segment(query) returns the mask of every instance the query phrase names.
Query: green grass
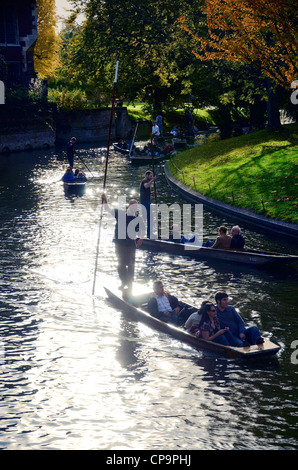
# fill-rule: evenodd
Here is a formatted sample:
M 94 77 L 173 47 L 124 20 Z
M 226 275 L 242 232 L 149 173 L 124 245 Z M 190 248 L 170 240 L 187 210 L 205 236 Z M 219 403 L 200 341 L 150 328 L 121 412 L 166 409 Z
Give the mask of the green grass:
M 218 120 L 218 112 L 214 109 L 194 109 L 193 114 L 195 122 L 199 125 L 216 125 Z M 148 120 L 152 120 L 156 118 L 156 116 L 152 116 L 146 109 L 143 103 L 124 103 L 124 106 L 127 106 L 128 112 L 130 118 L 136 121 Z M 183 126 L 184 116 L 185 112 L 185 108 L 179 108 L 163 115 L 164 120 L 164 124 L 169 130 L 175 125 Z
M 298 123 L 291 125 L 284 126 L 278 131 L 262 130 L 243 136 L 205 144 L 199 147 L 195 147 L 177 155 L 173 158 L 174 166 L 170 161 L 169 169 L 176 178 L 184 181 L 187 185 L 203 194 L 238 207 L 247 208 L 270 217 L 298 224 L 298 203 L 297 199 L 298 187 L 297 169 L 298 157 L 297 139 L 298 135 Z

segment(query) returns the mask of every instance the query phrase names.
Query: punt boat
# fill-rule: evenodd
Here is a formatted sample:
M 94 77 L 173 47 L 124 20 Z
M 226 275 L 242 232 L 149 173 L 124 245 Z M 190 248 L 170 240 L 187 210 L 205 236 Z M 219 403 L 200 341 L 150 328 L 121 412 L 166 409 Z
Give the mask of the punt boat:
M 120 147 L 119 145 L 115 144 L 113 144 L 113 146 L 114 150 L 123 154 L 128 155 L 130 151 L 129 149 Z
M 177 255 L 190 257 L 196 259 L 211 260 L 243 264 L 258 267 L 258 266 L 273 265 L 281 265 L 293 263 L 298 261 L 298 256 L 294 255 L 246 249 L 237 249 L 233 250 L 215 249 L 208 247 L 201 246 L 201 247 L 189 244 L 175 243 L 175 242 L 159 239 L 149 239 L 145 238 L 142 243 L 140 249 L 156 252 L 164 252 Z
M 85 187 L 86 181 L 78 182 L 80 181 L 75 181 L 73 182 L 63 182 L 64 189 L 66 192 L 79 193 L 84 191 L 85 189 Z
M 147 303 L 151 296 L 151 293 L 145 293 L 137 295 L 131 295 L 127 297 L 121 292 L 116 289 L 108 287 L 104 287 L 110 301 L 114 305 L 129 315 L 133 320 L 142 322 L 181 341 L 190 345 L 196 349 L 206 349 L 228 358 L 257 359 L 269 356 L 275 356 L 280 349 L 280 346 L 275 344 L 265 337 L 263 344 L 244 347 L 236 347 L 221 345 L 221 344 L 199 338 L 187 332 L 183 327 L 179 327 L 162 321 L 152 316 L 146 309 Z M 190 305 L 184 303 L 185 307 Z
M 146 164 L 146 163 L 150 164 L 152 161 L 152 156 L 148 155 L 132 155 L 130 156 L 130 160 L 132 163 L 141 164 Z M 153 162 L 158 162 L 170 157 L 170 153 L 166 154 L 163 154 L 155 155 L 153 160 L 155 161 Z

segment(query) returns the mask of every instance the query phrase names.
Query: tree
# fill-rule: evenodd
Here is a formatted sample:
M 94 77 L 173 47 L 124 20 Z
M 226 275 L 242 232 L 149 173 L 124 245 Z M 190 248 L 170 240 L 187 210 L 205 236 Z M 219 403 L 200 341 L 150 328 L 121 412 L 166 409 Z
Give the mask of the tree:
M 76 48 L 72 55 L 73 61 L 73 74 L 80 74 L 84 79 L 84 83 L 91 81 L 96 82 L 103 93 L 107 93 L 112 82 L 113 71 L 116 55 L 120 57 L 120 68 L 118 89 L 122 96 L 129 99 L 142 99 L 149 103 L 155 111 L 167 104 L 181 103 L 187 101 L 192 91 L 193 81 L 200 75 L 195 73 L 200 64 L 194 60 L 190 45 L 192 41 L 180 27 L 179 18 L 182 12 L 196 5 L 201 4 L 203 0 L 183 2 L 176 0 L 163 0 L 162 2 L 154 0 L 115 0 L 111 1 L 91 0 L 73 0 L 73 4 L 77 7 L 78 11 L 85 11 L 86 21 L 81 31 L 77 37 Z
M 55 71 L 59 64 L 59 39 L 56 32 L 57 20 L 55 1 L 51 0 L 37 0 L 37 13 L 38 33 L 38 37 L 34 52 L 34 65 L 36 71 L 41 78 L 48 78 L 54 75 Z
M 297 76 L 298 71 L 297 60 L 297 3 L 291 0 L 205 0 L 205 11 L 209 34 L 207 38 L 197 33 L 188 26 L 186 16 L 181 17 L 183 28 L 199 41 L 201 50 L 194 52 L 201 60 L 208 60 L 223 59 L 231 61 L 243 61 L 247 63 L 254 64 L 263 71 L 265 75 L 284 88 L 289 90 L 292 82 Z

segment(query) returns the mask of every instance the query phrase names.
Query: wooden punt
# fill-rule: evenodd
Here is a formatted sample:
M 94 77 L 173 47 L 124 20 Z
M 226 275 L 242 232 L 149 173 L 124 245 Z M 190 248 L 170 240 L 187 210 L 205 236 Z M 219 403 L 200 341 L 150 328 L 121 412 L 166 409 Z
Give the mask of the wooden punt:
M 289 264 L 298 261 L 298 256 L 294 255 L 245 249 L 239 250 L 235 250 L 213 249 L 209 247 L 205 247 L 193 246 L 189 244 L 184 244 L 158 239 L 144 239 L 140 248 L 145 250 L 157 252 L 164 252 L 176 255 L 187 256 L 196 259 L 214 260 L 220 262 L 228 262 L 249 265 L 257 267 L 259 266 Z
M 104 287 L 109 299 L 112 303 L 130 316 L 133 320 L 142 322 L 159 331 L 166 333 L 179 340 L 192 346 L 197 349 L 206 349 L 229 358 L 256 359 L 276 355 L 281 346 L 275 344 L 269 340 L 265 338 L 263 344 L 259 345 L 254 345 L 246 347 L 238 347 L 226 346 L 199 338 L 187 332 L 183 327 L 179 327 L 162 321 L 150 315 L 146 309 L 147 303 L 152 293 L 147 293 L 136 295 L 132 295 L 127 298 L 119 291 L 108 287 Z M 184 305 L 189 305 L 185 303 Z
M 63 182 L 64 190 L 67 193 L 75 193 L 80 194 L 84 192 L 85 188 L 86 181 L 81 182 L 75 181 L 77 182 Z
M 130 156 L 130 160 L 132 163 L 141 164 L 146 164 L 146 163 L 150 164 L 152 161 L 152 157 L 149 155 L 132 155 Z M 154 157 L 154 162 L 158 162 L 170 157 L 170 153 L 166 154 L 162 154 L 155 156 Z
M 129 153 L 129 149 L 125 149 L 121 147 L 116 144 L 113 144 L 113 146 L 114 150 L 123 154 L 128 155 Z

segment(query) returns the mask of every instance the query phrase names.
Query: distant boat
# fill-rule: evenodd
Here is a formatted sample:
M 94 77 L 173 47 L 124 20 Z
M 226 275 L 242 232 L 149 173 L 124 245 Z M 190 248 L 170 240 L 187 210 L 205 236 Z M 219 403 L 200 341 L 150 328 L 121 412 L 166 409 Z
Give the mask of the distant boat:
M 177 243 L 165 240 L 157 239 L 149 239 L 145 238 L 142 243 L 139 249 L 144 249 L 149 251 L 170 253 L 175 255 L 186 256 L 197 259 L 214 260 L 218 262 L 228 262 L 254 266 L 254 267 L 269 265 L 281 265 L 293 263 L 298 261 L 298 256 L 294 255 L 246 249 L 238 250 L 233 250 L 215 249 L 208 247 L 204 247 L 192 246 L 188 244 Z
M 152 294 L 148 293 L 131 296 L 124 298 L 122 293 L 116 290 L 110 288 L 104 287 L 107 294 L 111 302 L 118 308 L 120 308 L 135 320 L 142 322 L 158 330 L 168 334 L 183 342 L 187 343 L 197 349 L 207 349 L 229 358 L 256 359 L 277 354 L 280 349 L 280 345 L 277 345 L 265 338 L 263 344 L 259 345 L 253 345 L 245 347 L 235 347 L 222 345 L 213 341 L 208 341 L 187 332 L 183 327 L 179 327 L 162 321 L 154 317 L 146 310 L 148 301 Z M 184 303 L 185 307 L 190 305 Z
M 144 163 L 148 163 L 152 162 L 152 156 L 148 155 L 132 155 L 134 156 L 130 156 L 130 161 L 133 163 L 141 164 Z M 163 154 L 155 155 L 154 158 L 154 162 L 158 162 L 170 157 L 171 154 L 169 153 L 167 154 Z
M 128 155 L 130 151 L 129 149 L 120 147 L 119 145 L 115 144 L 113 144 L 113 146 L 114 150 L 123 154 Z
M 82 193 L 85 189 L 86 181 L 81 181 L 83 182 L 77 181 L 73 181 L 75 182 L 63 182 L 64 190 L 70 192 Z

